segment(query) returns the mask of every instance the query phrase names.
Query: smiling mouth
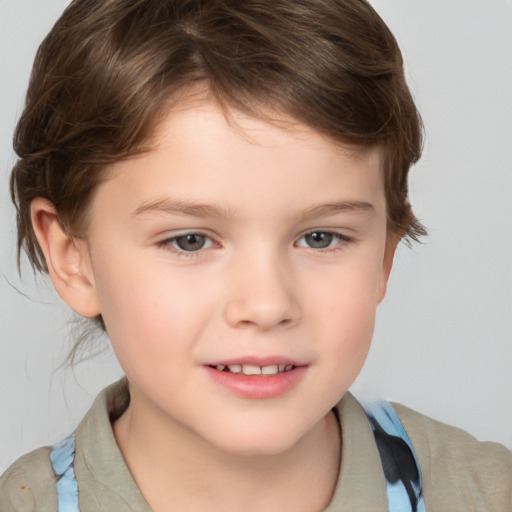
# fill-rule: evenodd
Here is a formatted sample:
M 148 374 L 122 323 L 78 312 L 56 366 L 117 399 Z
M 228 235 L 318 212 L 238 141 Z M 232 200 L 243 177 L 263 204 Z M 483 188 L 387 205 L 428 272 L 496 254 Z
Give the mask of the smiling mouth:
M 291 364 L 285 364 L 261 366 L 246 364 L 242 365 L 236 364 L 227 365 L 219 364 L 210 367 L 220 372 L 236 374 L 242 374 L 248 376 L 255 376 L 259 375 L 264 376 L 272 376 L 288 372 L 294 369 L 296 367 Z

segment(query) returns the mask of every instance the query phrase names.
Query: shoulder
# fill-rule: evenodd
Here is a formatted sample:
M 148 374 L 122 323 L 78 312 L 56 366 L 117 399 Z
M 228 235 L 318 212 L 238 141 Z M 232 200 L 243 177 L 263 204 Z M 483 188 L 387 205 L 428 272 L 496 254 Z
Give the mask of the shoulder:
M 0 511 L 5 512 L 53 512 L 57 510 L 57 501 L 55 487 L 55 478 L 49 458 L 50 447 L 43 447 L 23 456 L 11 465 L 0 478 Z
M 453 427 L 427 417 L 398 404 L 393 405 L 413 445 L 420 464 L 423 478 L 425 499 L 427 506 L 438 511 L 453 510 L 453 503 L 465 504 L 473 510 L 509 511 L 512 506 L 512 453 L 502 445 L 492 442 L 481 442 L 463 430 Z

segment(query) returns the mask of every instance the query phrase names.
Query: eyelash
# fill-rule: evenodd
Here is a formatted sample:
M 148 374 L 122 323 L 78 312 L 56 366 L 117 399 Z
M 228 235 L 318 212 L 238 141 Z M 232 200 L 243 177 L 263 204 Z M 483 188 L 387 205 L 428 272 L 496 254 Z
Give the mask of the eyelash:
M 317 229 L 306 232 L 302 235 L 294 245 L 300 247 L 312 249 L 318 252 L 336 252 L 343 249 L 348 244 L 354 240 L 348 236 L 335 231 Z M 172 243 L 173 243 L 182 238 L 193 235 L 203 237 L 211 243 L 208 248 L 214 245 L 221 245 L 210 236 L 200 232 L 191 231 L 176 235 L 157 242 L 158 247 L 172 252 L 180 257 L 190 258 L 199 256 L 201 252 L 206 249 L 202 247 L 194 251 L 187 251 L 173 246 Z M 337 240 L 334 246 L 330 246 L 323 248 L 316 248 L 309 246 L 298 245 L 298 241 L 299 241 L 312 234 L 316 234 L 329 235 L 333 237 L 333 240 Z
M 200 232 L 191 231 L 191 232 L 180 233 L 180 234 L 170 237 L 158 242 L 157 245 L 159 247 L 172 252 L 180 257 L 189 258 L 197 257 L 205 249 L 203 248 L 193 251 L 187 251 L 174 246 L 171 244 L 179 239 L 194 235 L 204 237 L 205 239 L 210 241 L 212 246 L 215 245 L 219 246 L 219 244 L 210 236 Z
M 346 245 L 352 242 L 353 240 L 352 238 L 336 231 L 321 229 L 316 229 L 306 232 L 298 239 L 301 240 L 309 235 L 318 234 L 329 235 L 333 237 L 333 241 L 337 239 L 337 243 L 333 246 L 322 248 L 315 248 L 310 246 L 306 247 L 323 253 L 328 252 L 335 252 L 344 249 Z

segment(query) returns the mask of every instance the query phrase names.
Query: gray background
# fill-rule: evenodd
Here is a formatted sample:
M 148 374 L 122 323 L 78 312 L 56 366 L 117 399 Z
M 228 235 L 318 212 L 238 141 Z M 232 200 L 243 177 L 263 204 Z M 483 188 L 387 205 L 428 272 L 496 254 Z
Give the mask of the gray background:
M 512 448 L 512 63 L 512 2 L 508 0 L 373 0 L 373 4 L 397 36 L 406 60 L 408 79 L 425 122 L 427 134 L 424 157 L 411 174 L 411 197 L 416 213 L 431 230 L 426 244 L 398 251 L 387 297 L 379 310 L 374 342 L 367 364 L 352 389 L 362 398 L 381 397 L 399 401 L 435 418 L 464 428 L 480 439 L 499 441 Z M 122 374 L 108 349 L 98 357 L 71 368 L 61 365 L 69 348 L 70 315 L 60 303 L 46 278 L 35 279 L 25 262 L 22 280 L 16 271 L 14 217 L 7 190 L 8 174 L 14 159 L 11 149 L 12 129 L 20 112 L 32 61 L 38 44 L 68 2 L 64 0 L 0 0 L 0 389 L 0 472 L 19 455 L 40 445 L 56 442 L 74 427 L 101 388 Z

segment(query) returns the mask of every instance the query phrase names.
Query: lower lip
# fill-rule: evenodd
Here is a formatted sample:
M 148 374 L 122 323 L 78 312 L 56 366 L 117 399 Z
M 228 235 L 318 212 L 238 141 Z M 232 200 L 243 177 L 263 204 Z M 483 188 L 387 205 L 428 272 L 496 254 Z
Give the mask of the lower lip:
M 250 399 L 270 399 L 278 397 L 288 392 L 297 385 L 305 375 L 307 366 L 301 366 L 293 368 L 292 370 L 274 375 L 245 375 L 242 373 L 232 373 L 223 371 L 219 371 L 209 366 L 205 366 L 205 368 L 214 381 L 238 396 Z

